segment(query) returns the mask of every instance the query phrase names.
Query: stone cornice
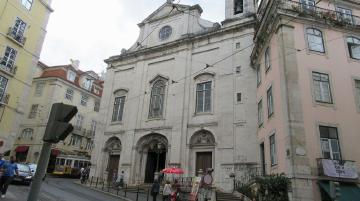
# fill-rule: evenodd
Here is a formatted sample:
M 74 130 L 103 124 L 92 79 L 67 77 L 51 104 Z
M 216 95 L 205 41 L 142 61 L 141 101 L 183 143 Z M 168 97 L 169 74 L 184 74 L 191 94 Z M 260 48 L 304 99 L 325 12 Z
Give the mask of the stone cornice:
M 190 128 L 200 128 L 198 127 L 202 128 L 207 127 L 218 126 L 218 122 L 209 122 L 207 123 L 192 124 L 188 124 L 187 127 Z
M 167 130 L 171 130 L 172 128 L 172 126 L 162 126 L 158 127 L 154 127 L 146 128 L 141 128 L 135 129 L 135 132 L 143 132 L 154 131 Z

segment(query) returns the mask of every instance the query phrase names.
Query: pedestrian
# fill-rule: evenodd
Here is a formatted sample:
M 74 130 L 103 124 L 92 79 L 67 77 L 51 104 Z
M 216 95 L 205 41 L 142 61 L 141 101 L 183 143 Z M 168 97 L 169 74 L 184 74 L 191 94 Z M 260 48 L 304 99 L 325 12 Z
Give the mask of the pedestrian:
M 4 154 L 0 153 L 0 167 L 2 167 L 5 162 L 5 160 L 3 160 L 3 155 Z M 0 179 L 3 174 L 3 171 L 0 170 Z
M 3 175 L 0 180 L 0 184 L 1 198 L 5 198 L 6 193 L 9 185 L 13 179 L 15 174 L 18 175 L 19 175 L 17 164 L 15 163 L 15 159 L 12 155 L 10 158 L 10 161 L 3 163 L 1 167 L 0 168 L 4 171 Z
M 124 186 L 124 175 L 125 177 L 124 171 L 121 171 L 121 174 L 119 176 L 119 186 L 122 187 Z
M 162 172 L 160 172 L 158 178 L 160 184 L 161 184 L 164 178 L 164 173 Z
M 160 183 L 159 185 L 158 180 L 154 180 L 154 182 L 151 188 L 151 194 L 153 198 L 153 201 L 156 201 L 156 198 L 159 193 L 160 189 Z
M 163 201 L 170 201 L 170 196 L 172 192 L 171 187 L 170 181 L 166 181 L 166 182 L 163 189 Z

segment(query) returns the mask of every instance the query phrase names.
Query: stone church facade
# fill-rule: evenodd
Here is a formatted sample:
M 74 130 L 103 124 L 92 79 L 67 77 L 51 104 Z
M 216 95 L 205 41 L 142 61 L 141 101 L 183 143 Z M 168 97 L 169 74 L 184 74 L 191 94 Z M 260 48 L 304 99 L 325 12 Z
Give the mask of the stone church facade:
M 92 164 L 91 176 L 111 178 L 114 173 L 125 172 L 125 179 L 128 184 L 149 183 L 153 181 L 155 172 L 167 167 L 179 167 L 185 170 L 184 176 L 195 176 L 200 169 L 214 168 L 214 181 L 216 186 L 225 190 L 232 190 L 231 173 L 235 173 L 236 177 L 240 177 L 255 166 L 258 159 L 257 141 L 256 72 L 250 65 L 250 55 L 252 51 L 252 40 L 254 35 L 255 9 L 253 0 L 226 0 L 226 12 L 225 19 L 221 24 L 211 22 L 201 18 L 202 9 L 198 4 L 193 6 L 174 4 L 169 0 L 139 24 L 140 34 L 134 45 L 128 50 L 123 49 L 120 55 L 113 56 L 105 60 L 108 66 L 100 109 L 103 122 L 97 128 L 98 133 L 95 138 L 95 147 L 92 154 Z

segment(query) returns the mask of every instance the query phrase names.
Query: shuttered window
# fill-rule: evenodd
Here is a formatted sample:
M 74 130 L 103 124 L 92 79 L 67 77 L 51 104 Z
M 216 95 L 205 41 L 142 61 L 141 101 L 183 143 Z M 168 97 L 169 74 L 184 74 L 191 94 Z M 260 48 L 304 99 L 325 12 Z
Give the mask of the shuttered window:
M 308 48 L 313 51 L 324 53 L 325 51 L 324 45 L 322 32 L 320 30 L 313 28 L 310 28 L 306 29 L 306 31 L 308 44 Z
M 209 82 L 201 83 L 197 84 L 196 95 L 196 111 L 197 113 L 206 112 L 211 112 L 211 98 L 212 94 L 211 87 L 212 83 L 211 81 Z
M 117 121 L 120 122 L 122 121 L 124 106 L 125 100 L 125 96 L 120 96 L 122 97 L 116 97 L 114 101 L 113 113 L 112 117 L 112 121 L 115 122 Z
M 339 142 L 338 137 L 338 131 L 336 127 L 319 126 L 320 134 L 321 146 L 323 158 L 337 160 L 341 160 L 341 155 Z
M 330 84 L 329 80 L 329 76 L 326 74 L 315 72 L 312 73 L 313 79 L 315 102 L 329 103 L 333 103 L 332 98 Z

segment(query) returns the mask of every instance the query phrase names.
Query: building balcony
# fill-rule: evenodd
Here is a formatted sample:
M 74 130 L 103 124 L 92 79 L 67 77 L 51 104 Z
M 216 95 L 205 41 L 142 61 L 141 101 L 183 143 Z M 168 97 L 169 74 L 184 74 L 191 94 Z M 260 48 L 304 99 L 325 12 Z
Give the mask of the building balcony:
M 21 46 L 24 46 L 26 41 L 26 37 L 23 36 L 23 34 L 17 34 L 13 33 L 16 32 L 13 27 L 9 27 L 8 31 L 7 36 L 11 39 L 16 43 Z
M 7 105 L 9 103 L 10 95 L 11 94 L 3 94 L 1 98 L 0 96 L 0 105 Z
M 284 11 L 287 13 L 292 12 L 296 13 L 301 17 L 310 17 L 318 20 L 322 20 L 332 25 L 336 26 L 340 26 L 353 27 L 360 28 L 360 17 L 355 15 L 347 14 L 333 10 L 325 9 L 317 6 L 313 6 L 295 1 L 284 0 L 280 0 L 277 6 L 280 10 Z
M 355 161 L 347 160 L 334 160 L 330 159 L 318 158 L 317 161 L 318 172 L 318 176 L 325 180 L 329 180 L 348 181 L 357 181 L 358 177 L 358 169 L 357 165 Z

